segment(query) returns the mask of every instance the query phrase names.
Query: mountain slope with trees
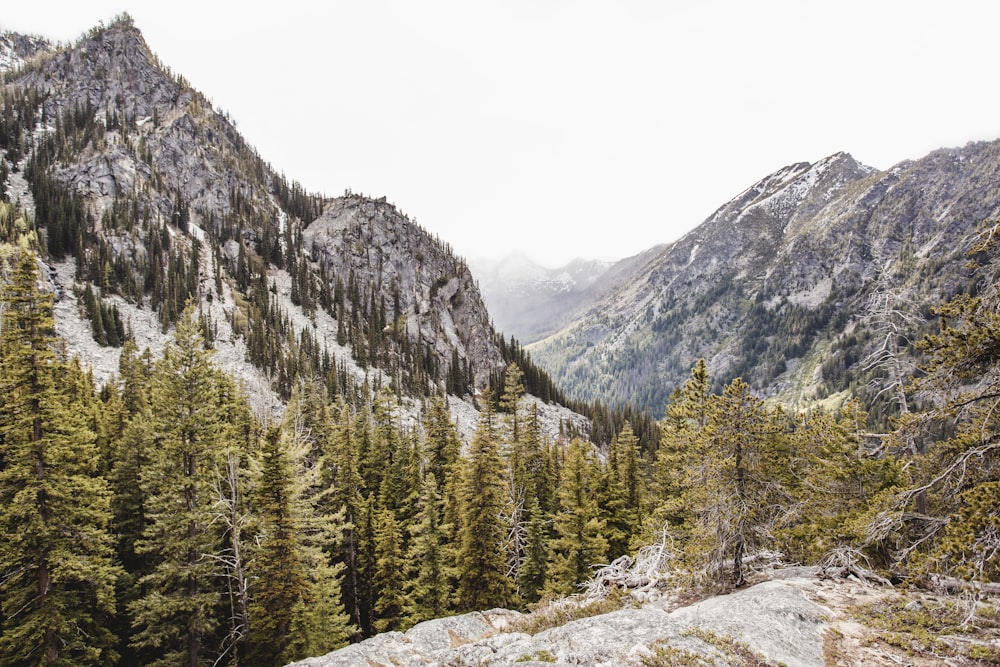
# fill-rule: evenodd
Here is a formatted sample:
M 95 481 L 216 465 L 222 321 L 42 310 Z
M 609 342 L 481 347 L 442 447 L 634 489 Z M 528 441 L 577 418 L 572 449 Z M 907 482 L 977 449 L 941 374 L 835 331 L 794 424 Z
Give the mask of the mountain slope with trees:
M 703 224 L 669 246 L 596 301 L 572 323 L 545 340 L 529 345 L 529 350 L 571 396 L 635 404 L 661 415 L 671 390 L 680 385 L 695 360 L 705 357 L 716 391 L 730 378 L 742 376 L 755 393 L 791 403 L 839 400 L 858 391 L 879 419 L 889 408 L 880 402 L 881 379 L 868 362 L 878 355 L 889 312 L 907 314 L 906 328 L 896 332 L 912 341 L 927 330 L 930 306 L 966 289 L 978 290 L 984 278 L 966 267 L 962 256 L 983 224 L 995 218 L 1000 208 L 1000 142 L 992 142 L 939 151 L 880 173 L 841 153 L 812 164 L 798 163 L 767 176 L 715 212 Z
M 633 408 L 609 409 L 610 392 L 568 411 L 559 389 L 516 342 L 494 332 L 466 264 L 385 201 L 351 194 L 333 199 L 307 193 L 270 169 L 201 95 L 159 66 L 126 15 L 67 46 L 41 51 L 4 75 L 0 104 L 0 497 L 0 664 L 280 665 L 440 617 L 499 606 L 539 609 L 522 634 L 570 617 L 667 594 L 682 600 L 743 588 L 773 565 L 789 561 L 820 564 L 828 574 L 964 592 L 965 610 L 914 618 L 907 607 L 874 610 L 869 621 L 889 623 L 881 639 L 898 644 L 925 641 L 934 658 L 1000 661 L 995 649 L 997 561 L 998 231 L 993 221 L 972 227 L 966 217 L 995 212 L 995 144 L 970 145 L 879 175 L 840 154 L 815 165 L 795 165 L 764 180 L 714 216 L 709 226 L 664 251 L 674 264 L 645 264 L 650 281 L 628 287 L 647 300 L 632 315 L 657 319 L 656 284 L 689 296 L 703 330 L 683 355 L 707 345 L 717 333 L 755 325 L 764 359 L 799 367 L 781 335 L 815 336 L 854 299 L 868 303 L 856 344 L 870 347 L 855 396 L 803 411 L 762 399 L 760 374 L 734 377 L 742 367 L 720 355 L 695 359 L 671 391 L 660 422 Z M 628 656 L 637 665 L 693 657 L 668 644 Z M 984 639 L 930 643 L 957 623 L 981 629 Z M 533 653 L 510 658 L 574 660 L 525 641 Z M 741 645 L 702 633 L 701 640 L 748 655 Z M 747 311 L 731 310 L 749 284 L 756 290 Z M 869 208 L 836 208 L 846 193 Z M 828 359 L 853 349 L 841 338 Z M 562 597 L 580 591 L 592 604 Z M 576 624 L 553 634 L 572 637 Z
M 515 343 L 496 332 L 465 262 L 387 201 L 353 194 L 332 198 L 309 192 L 274 169 L 241 138 L 226 114 L 158 60 L 126 14 L 63 47 L 18 48 L 4 76 L 0 141 L 4 191 L 33 218 L 52 288 L 62 296 L 57 303 L 57 328 L 103 383 L 115 373 L 122 343 L 130 337 L 157 353 L 166 345 L 169 332 L 187 303 L 195 301 L 205 336 L 219 352 L 218 360 L 250 390 L 255 409 L 278 413 L 300 377 L 321 377 L 331 395 L 362 395 L 364 386 L 391 385 L 398 395 L 419 402 L 434 394 L 450 394 L 472 405 L 476 392 L 491 384 L 497 390 L 506 364 L 515 360 L 525 371 L 528 390 L 541 399 L 547 428 L 557 430 L 562 419 L 584 429 L 586 420 L 550 404 L 564 398 Z M 7 33 L 12 49 L 27 39 Z

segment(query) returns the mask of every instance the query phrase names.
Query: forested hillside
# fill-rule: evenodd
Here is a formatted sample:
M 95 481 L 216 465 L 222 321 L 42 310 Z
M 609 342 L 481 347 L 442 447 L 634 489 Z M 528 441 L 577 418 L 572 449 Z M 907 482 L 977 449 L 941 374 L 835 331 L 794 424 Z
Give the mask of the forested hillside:
M 536 407 L 526 401 L 515 365 L 496 404 L 485 394 L 476 434 L 464 449 L 443 397 L 429 400 L 418 428 L 401 427 L 396 396 L 384 387 L 364 409 L 353 408 L 317 382 L 299 382 L 279 423 L 260 422 L 235 382 L 215 366 L 195 310 L 185 308 L 161 357 L 125 344 L 118 376 L 100 389 L 53 336 L 52 294 L 39 289 L 39 264 L 27 222 L 5 203 L 0 221 L 19 232 L 18 244 L 5 244 L 0 391 L 0 519 L 7 539 L 0 548 L 3 664 L 202 664 L 278 664 L 328 651 L 355 639 L 457 612 L 523 605 L 573 593 L 605 562 L 602 596 L 626 582 L 632 562 L 617 557 L 658 542 L 655 569 L 645 562 L 639 582 L 703 593 L 742 587 L 761 569 L 781 562 L 826 563 L 874 580 L 886 577 L 969 590 L 979 599 L 997 579 L 996 530 L 998 293 L 994 285 L 976 297 L 961 295 L 938 308 L 940 331 L 921 340 L 927 374 L 897 394 L 908 406 L 921 396 L 926 408 L 906 411 L 887 432 L 871 432 L 858 401 L 833 414 L 816 410 L 800 414 L 761 402 L 739 378 L 715 395 L 702 361 L 671 399 L 656 450 L 645 454 L 627 423 L 604 450 L 579 438 L 551 440 L 540 434 Z M 972 259 L 995 273 L 995 240 L 987 234 Z M 975 602 L 970 614 L 994 614 L 987 602 Z
M 882 390 L 889 379 L 869 362 L 881 354 L 887 326 L 911 343 L 934 327 L 930 307 L 960 292 L 981 290 L 990 278 L 966 264 L 963 256 L 985 224 L 1000 215 L 1000 141 L 935 151 L 921 159 L 878 172 L 842 152 L 811 164 L 798 162 L 765 177 L 721 207 L 702 224 L 630 272 L 630 277 L 600 296 L 560 331 L 528 349 L 571 397 L 634 404 L 660 415 L 671 393 L 698 358 L 705 358 L 716 392 L 733 377 L 743 377 L 756 394 L 804 407 L 820 401 L 833 406 L 858 395 L 880 425 L 894 409 Z M 902 357 L 910 348 L 901 342 Z
M 589 565 L 625 548 L 639 524 L 635 489 L 622 504 L 618 491 L 636 485 L 639 444 L 628 425 L 610 448 L 613 465 L 601 464 L 592 445 L 579 439 L 553 441 L 541 433 L 536 406 L 528 408 L 518 367 L 510 365 L 496 411 L 487 389 L 475 435 L 465 453 L 443 396 L 428 401 L 419 428 L 401 427 L 397 398 L 386 386 L 360 409 L 329 393 L 321 380 L 297 382 L 281 423 L 260 422 L 235 382 L 212 363 L 203 324 L 192 307 L 185 308 L 161 357 L 139 352 L 130 340 L 124 343 L 118 375 L 102 388 L 55 343 L 51 293 L 40 290 L 33 232 L 10 204 L 2 205 L 2 221 L 22 232 L 17 245 L 5 244 L 0 422 L 3 427 L 0 486 L 6 542 L 0 555 L 4 654 L 14 660 L 75 661 L 80 664 L 201 664 L 202 660 L 279 664 L 334 648 L 350 640 L 457 611 L 528 603 L 547 593 L 568 593 L 589 574 Z

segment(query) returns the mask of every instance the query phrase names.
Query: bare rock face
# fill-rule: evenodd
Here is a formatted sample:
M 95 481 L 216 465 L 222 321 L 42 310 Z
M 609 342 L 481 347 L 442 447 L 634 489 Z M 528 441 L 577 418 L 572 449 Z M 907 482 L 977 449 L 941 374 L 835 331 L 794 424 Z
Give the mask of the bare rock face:
M 477 612 L 419 623 L 405 633 L 393 632 L 384 633 L 321 657 L 307 659 L 293 664 L 299 667 L 350 667 L 356 665 L 441 665 L 478 664 L 464 661 L 478 654 L 489 655 L 495 654 L 498 638 L 504 638 L 501 642 L 528 636 L 502 632 L 505 627 L 521 614 L 504 609 L 485 612 Z
M 786 579 L 765 582 L 733 594 L 711 598 L 670 612 L 655 603 L 577 620 L 533 635 L 504 631 L 505 625 L 517 617 L 515 612 L 494 611 L 423 622 L 405 633 L 386 633 L 324 656 L 293 663 L 299 667 L 335 667 L 351 665 L 422 665 L 426 666 L 543 664 L 604 666 L 641 665 L 643 657 L 651 655 L 656 648 L 666 646 L 710 659 L 726 658 L 725 639 L 740 643 L 772 664 L 823 667 L 823 634 L 830 624 L 831 610 L 809 599 L 817 583 L 810 573 L 794 571 Z M 723 648 L 712 642 L 718 638 Z
M 0 73 L 15 70 L 24 65 L 25 61 L 37 54 L 46 51 L 51 48 L 50 42 L 46 39 L 38 36 L 26 35 L 3 30 L 0 34 Z
M 167 74 L 139 32 L 129 21 L 122 21 L 107 29 L 96 30 L 73 47 L 60 50 L 27 64 L 11 83 L 18 87 L 37 89 L 45 95 L 44 110 L 50 123 L 67 111 L 84 110 L 112 125 L 124 125 L 126 131 L 107 135 L 105 145 L 59 166 L 58 177 L 89 202 L 98 218 L 114 197 L 141 189 L 153 191 L 154 207 L 165 217 L 169 216 L 176 195 L 190 207 L 194 221 L 205 226 L 205 217 L 219 220 L 231 210 L 234 191 L 274 216 L 278 209 L 267 194 L 271 173 L 223 115 L 215 111 L 205 96 L 191 88 L 183 78 Z
M 331 200 L 321 216 L 303 230 L 303 246 L 330 275 L 351 276 L 376 283 L 393 309 L 399 308 L 409 338 L 433 351 L 441 368 L 452 362 L 452 350 L 457 349 L 460 357 L 471 361 L 477 377 L 476 384 L 482 388 L 489 374 L 503 368 L 503 361 L 495 344 L 489 315 L 466 263 L 447 251 L 424 230 L 382 199 L 375 200 L 354 195 Z

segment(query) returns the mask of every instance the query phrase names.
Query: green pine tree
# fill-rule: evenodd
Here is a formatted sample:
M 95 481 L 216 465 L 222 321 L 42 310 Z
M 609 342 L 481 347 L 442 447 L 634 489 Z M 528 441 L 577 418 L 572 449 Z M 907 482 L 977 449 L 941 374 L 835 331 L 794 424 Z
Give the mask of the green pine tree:
M 409 563 L 409 575 L 406 583 L 407 603 L 407 619 L 410 624 L 443 616 L 449 611 L 448 563 L 446 559 L 445 536 L 442 526 L 442 501 L 435 476 L 429 473 L 423 480 L 416 522 L 409 527 L 411 537 L 405 560 Z
M 615 435 L 609 447 L 607 467 L 602 481 L 599 501 L 607 526 L 606 536 L 609 543 L 609 555 L 612 559 L 628 553 L 631 541 L 637 537 L 642 518 L 640 505 L 641 489 L 641 482 L 639 474 L 639 451 L 638 440 L 631 427 L 630 423 L 626 421 L 619 433 Z
M 462 611 L 480 610 L 498 606 L 507 606 L 513 602 L 513 584 L 506 574 L 506 565 L 503 545 L 509 529 L 502 518 L 506 493 L 504 464 L 499 452 L 495 420 L 491 397 L 487 390 L 481 400 L 483 406 L 478 427 L 473 437 L 463 472 L 459 500 L 461 508 L 462 526 L 459 534 L 457 606 Z
M 539 505 L 537 499 L 532 499 L 527 509 L 528 519 L 525 543 L 525 557 L 521 568 L 519 585 L 524 602 L 531 603 L 539 601 L 547 580 L 548 562 L 550 557 L 549 546 L 550 537 L 549 532 L 549 525 L 551 521 Z
M 747 572 L 744 560 L 761 551 L 776 546 L 775 530 L 785 517 L 784 506 L 789 498 L 786 481 L 789 471 L 788 424 L 779 410 L 766 407 L 761 400 L 752 395 L 747 384 L 738 378 L 725 387 L 723 394 L 709 400 L 706 423 L 694 443 L 698 453 L 695 463 L 686 469 L 683 499 L 692 509 L 690 533 L 685 547 L 693 576 L 711 586 L 724 586 L 726 581 L 738 588 L 746 583 Z
M 2 292 L 3 317 L 0 331 L 0 523 L 4 537 L 0 542 L 0 665 L 103 665 L 115 662 L 114 637 L 108 628 L 115 611 L 115 581 L 120 571 L 113 564 L 113 542 L 108 528 L 111 518 L 108 482 L 98 474 L 100 459 L 94 433 L 85 421 L 86 404 L 79 389 L 89 384 L 77 366 L 64 364 L 52 351 L 54 328 L 51 295 L 37 290 L 38 265 L 33 253 L 21 252 L 11 281 Z
M 707 424 L 710 395 L 710 383 L 705 362 L 700 358 L 691 371 L 691 375 L 684 385 L 673 392 L 661 428 L 661 436 L 654 464 L 655 474 L 650 485 L 653 509 L 643 528 L 645 541 L 655 540 L 665 526 L 679 537 L 691 522 L 691 507 L 683 498 L 688 470 L 694 467 L 703 468 L 705 455 L 700 435 Z
M 377 632 L 402 629 L 407 601 L 404 592 L 404 576 L 402 542 L 402 533 L 394 513 L 388 509 L 383 509 L 378 513 L 374 538 L 375 555 L 374 574 L 374 585 L 377 592 L 374 607 L 375 616 L 374 627 Z
M 291 469 L 291 482 L 288 489 L 289 511 L 288 523 L 296 528 L 284 543 L 290 551 L 285 557 L 286 561 L 293 559 L 299 563 L 298 576 L 302 578 L 290 610 L 289 627 L 281 660 L 286 662 L 329 652 L 345 644 L 357 631 L 345 609 L 343 598 L 345 564 L 338 558 L 344 550 L 345 508 L 338 501 L 336 464 L 338 453 L 332 450 L 338 437 L 338 426 L 329 422 L 330 409 L 317 386 L 306 385 L 289 404 L 282 425 L 282 441 Z M 288 581 L 293 570 L 289 569 L 283 576 Z
M 251 655 L 254 665 L 285 665 L 285 654 L 288 647 L 295 605 L 307 596 L 307 584 L 300 556 L 299 529 L 293 506 L 294 471 L 286 442 L 282 439 L 280 429 L 272 427 L 263 438 L 260 478 L 254 495 L 259 519 L 262 543 L 255 557 L 253 600 L 250 610 L 251 618 Z
M 590 444 L 574 437 L 568 448 L 557 491 L 560 509 L 553 519 L 553 537 L 549 546 L 551 551 L 549 564 L 547 589 L 552 593 L 565 595 L 574 592 L 577 586 L 591 576 L 594 566 L 606 562 L 608 543 L 604 535 L 605 521 L 601 519 L 597 499 L 597 490 L 599 471 L 595 455 Z
M 324 458 L 332 475 L 326 481 L 332 490 L 328 499 L 332 508 L 342 508 L 344 515 L 343 538 L 340 560 L 345 566 L 342 593 L 344 604 L 353 626 L 360 628 L 362 624 L 362 598 L 360 569 L 363 565 L 359 551 L 359 534 L 356 523 L 360 521 L 364 511 L 363 482 L 359 470 L 358 442 L 353 429 L 353 422 L 349 407 L 343 402 L 337 410 L 330 442 L 330 451 Z
M 211 656 L 212 661 L 223 653 L 222 640 L 229 633 L 220 631 L 225 617 L 221 610 L 223 600 L 222 571 L 215 558 L 223 548 L 223 534 L 215 520 L 217 495 L 214 487 L 215 471 L 223 465 L 226 443 L 221 440 L 223 432 L 219 371 L 213 366 L 198 328 L 193 309 L 188 307 L 178 323 L 173 342 L 169 343 L 153 374 L 150 394 L 152 435 L 156 446 L 150 448 L 151 463 L 141 472 L 141 485 L 145 500 L 146 525 L 135 551 L 150 562 L 150 571 L 139 582 L 146 593 L 130 605 L 134 625 L 133 646 L 149 657 L 149 665 L 198 665 Z

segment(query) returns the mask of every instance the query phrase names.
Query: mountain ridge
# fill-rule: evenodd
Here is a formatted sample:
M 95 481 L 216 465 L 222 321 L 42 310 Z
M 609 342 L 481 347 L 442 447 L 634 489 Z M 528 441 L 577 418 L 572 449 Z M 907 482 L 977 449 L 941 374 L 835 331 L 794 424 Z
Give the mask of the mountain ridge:
M 577 319 L 551 336 L 530 345 L 529 350 L 573 396 L 584 399 L 599 395 L 661 412 L 672 388 L 680 385 L 697 358 L 707 358 L 716 383 L 742 375 L 759 394 L 797 405 L 828 398 L 854 384 L 867 382 L 862 360 L 873 351 L 867 334 L 867 301 L 872 290 L 908 289 L 917 292 L 925 309 L 968 282 L 961 257 L 982 223 L 1000 213 L 1000 196 L 995 185 L 1000 171 L 1000 142 L 977 142 L 958 149 L 942 149 L 880 172 L 857 162 L 847 153 L 837 153 L 814 163 L 794 163 L 758 180 L 605 294 L 587 305 Z M 840 356 L 835 369 L 829 353 Z
M 328 377 L 328 384 L 353 393 L 350 385 L 390 383 L 417 401 L 435 391 L 472 401 L 485 386 L 498 383 L 510 353 L 493 327 L 465 261 L 386 201 L 349 193 L 338 199 L 310 193 L 273 170 L 242 137 L 226 115 L 159 60 L 126 14 L 107 25 L 91 30 L 67 47 L 38 41 L 39 49 L 7 64 L 2 89 L 35 118 L 14 120 L 6 158 L 11 186 L 34 219 L 63 190 L 78 209 L 66 230 L 51 224 L 40 229 L 53 253 L 51 273 L 65 294 L 78 297 L 90 285 L 102 304 L 122 312 L 143 343 L 159 349 L 185 298 L 195 297 L 206 323 L 219 337 L 214 343 L 226 368 L 245 382 L 264 411 L 275 413 L 300 372 Z M 105 382 L 116 372 L 118 349 L 85 341 L 87 322 L 69 301 L 61 306 L 59 325 Z M 330 218 L 351 208 L 367 212 L 339 234 L 320 237 Z M 567 410 L 549 404 L 548 396 L 542 405 L 554 434 L 562 420 L 581 420 Z M 169 280 L 175 264 L 190 273 L 176 288 Z M 28 39 L 5 32 L 8 46 Z M 455 417 L 467 422 L 470 414 L 456 406 Z M 76 268 L 57 265 L 74 254 Z M 367 246 L 363 256 L 352 251 L 357 243 Z

